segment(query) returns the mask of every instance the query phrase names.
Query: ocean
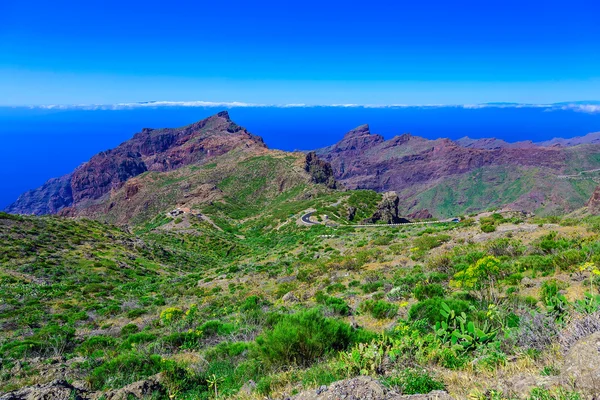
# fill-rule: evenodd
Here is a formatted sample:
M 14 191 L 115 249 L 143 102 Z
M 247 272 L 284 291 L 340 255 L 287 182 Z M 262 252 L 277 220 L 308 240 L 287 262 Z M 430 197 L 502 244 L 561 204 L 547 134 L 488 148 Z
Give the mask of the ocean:
M 369 123 L 372 133 L 377 133 L 389 138 L 399 134 L 408 133 L 432 139 L 443 137 L 456 139 L 466 136 L 473 138 L 494 137 L 510 141 L 530 140 L 541 141 L 557 137 L 571 138 L 600 130 L 600 113 L 589 113 L 567 110 L 530 107 L 489 107 L 475 108 L 453 107 L 410 107 L 388 108 L 338 107 L 239 107 L 228 109 L 231 118 L 254 134 L 261 136 L 269 147 L 284 150 L 308 150 L 330 145 L 340 140 L 347 131 L 359 125 Z M 223 107 L 146 107 L 112 110 L 18 108 L 0 107 L 0 210 L 14 201 L 22 192 L 37 187 L 50 178 L 66 174 L 98 152 L 115 147 L 145 127 L 155 128 L 184 126 L 221 111 Z

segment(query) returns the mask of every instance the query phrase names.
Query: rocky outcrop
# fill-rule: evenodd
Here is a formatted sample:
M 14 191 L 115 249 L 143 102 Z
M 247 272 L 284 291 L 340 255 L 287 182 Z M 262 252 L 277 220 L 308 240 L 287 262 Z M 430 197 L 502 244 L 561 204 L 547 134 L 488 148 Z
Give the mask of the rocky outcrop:
M 581 391 L 588 393 L 600 393 L 600 331 L 581 339 L 569 350 L 565 356 L 561 372 L 561 377 L 563 385 L 570 385 Z
M 494 150 L 505 148 L 519 148 L 524 149 L 537 147 L 532 141 L 525 141 L 510 143 L 500 139 L 492 138 L 472 139 L 468 137 L 464 137 L 454 141 L 458 144 L 463 147 L 468 148 Z
M 377 209 L 371 217 L 363 220 L 363 223 L 368 224 L 382 222 L 389 224 L 405 223 L 410 221 L 405 218 L 400 217 L 398 208 L 399 200 L 397 193 L 393 192 L 388 192 L 383 194 L 383 198 L 378 205 Z
M 17 201 L 6 208 L 5 212 L 16 214 L 33 214 L 37 215 L 48 214 L 54 214 L 60 211 L 60 210 L 73 204 L 73 200 L 71 184 L 71 174 L 58 178 L 51 179 L 39 188 L 23 193 L 17 200 Z
M 381 136 L 371 134 L 368 126 L 364 125 L 347 133 L 338 144 L 315 151 L 318 156 L 331 164 L 336 178 L 349 188 L 373 189 L 379 191 L 404 189 L 412 185 L 467 172 L 477 168 L 493 165 L 518 165 L 544 167 L 560 170 L 566 166 L 567 155 L 559 149 L 539 147 L 525 148 L 501 148 L 492 150 L 464 147 L 448 139 L 430 140 L 408 134 L 398 136 L 386 141 Z
M 20 389 L 16 391 L 10 392 L 0 396 L 0 400 L 85 400 L 89 399 L 85 392 L 75 387 L 64 380 L 59 379 L 46 384 L 40 384 Z
M 320 160 L 317 156 L 315 152 L 311 152 L 306 155 L 305 166 L 305 171 L 309 173 L 313 182 L 319 184 L 323 184 L 332 189 L 337 189 L 337 183 L 334 177 L 333 170 L 330 164 L 324 161 Z
M 71 185 L 74 203 L 78 203 L 86 200 L 93 200 L 101 197 L 113 189 L 117 189 L 125 182 L 129 179 L 147 171 L 147 167 L 142 158 L 141 153 L 127 152 L 120 152 L 118 149 L 100 153 L 92 157 L 92 159 L 75 170 L 71 179 Z
M 132 383 L 120 389 L 110 390 L 106 392 L 92 392 L 81 388 L 75 382 L 73 385 L 62 379 L 58 379 L 49 383 L 30 386 L 0 396 L 0 400 L 96 400 L 100 399 L 107 400 L 118 400 L 143 399 L 158 394 L 164 394 L 164 388 L 161 384 L 161 375 L 157 374 L 146 379 Z
M 433 216 L 428 209 L 421 209 L 407 215 L 407 218 L 412 219 L 422 220 L 429 219 L 433 218 Z
M 119 400 L 140 399 L 144 399 L 157 394 L 162 393 L 164 396 L 164 389 L 161 383 L 161 375 L 157 374 L 146 379 L 132 383 L 120 389 L 110 391 L 102 394 L 102 398 L 105 400 Z
M 393 190 L 398 193 L 402 208 L 410 214 L 426 207 L 436 217 L 454 217 L 439 210 L 458 209 L 449 212 L 466 213 L 486 209 L 492 202 L 498 206 L 514 204 L 517 208 L 532 211 L 544 208 L 564 213 L 583 206 L 585 200 L 574 201 L 581 197 L 567 180 L 560 181 L 557 177 L 567 170 L 578 168 L 585 170 L 599 168 L 598 163 L 587 161 L 576 155 L 582 152 L 593 153 L 600 150 L 600 145 L 590 144 L 588 149 L 556 147 L 542 147 L 529 142 L 509 143 L 494 139 L 473 140 L 466 138 L 456 141 L 445 139 L 431 140 L 409 134 L 400 135 L 387 140 L 370 132 L 365 124 L 349 132 L 335 145 L 316 150 L 318 157 L 331 164 L 336 180 L 349 189 L 370 189 L 380 192 Z M 479 188 L 473 196 L 471 190 L 476 184 Z M 556 196 L 556 188 L 561 189 L 561 196 Z
M 213 116 L 193 124 L 180 128 L 153 129 L 145 128 L 131 139 L 111 150 L 99 153 L 76 169 L 72 174 L 59 178 L 50 180 L 39 188 L 25 193 L 14 203 L 7 208 L 6 212 L 24 214 L 55 214 L 68 207 L 76 208 L 81 205 L 100 199 L 112 191 L 120 188 L 131 178 L 148 171 L 165 172 L 193 164 L 200 164 L 237 148 L 251 148 L 262 149 L 266 148 L 262 139 L 251 134 L 231 120 L 227 112 L 223 111 Z M 333 175 L 329 170 L 329 176 Z
M 293 400 L 336 400 L 340 399 L 355 400 L 454 400 L 446 392 L 440 391 L 435 391 L 428 394 L 408 395 L 402 395 L 392 390 L 386 389 L 380 382 L 370 377 L 363 376 L 336 382 L 328 386 L 321 386 L 320 388 L 303 392 L 290 398 Z
M 353 206 L 349 206 L 347 209 L 346 217 L 348 221 L 353 221 L 356 215 L 357 209 L 357 208 Z
M 593 193 L 586 205 L 589 212 L 594 215 L 600 215 L 600 186 L 598 186 Z

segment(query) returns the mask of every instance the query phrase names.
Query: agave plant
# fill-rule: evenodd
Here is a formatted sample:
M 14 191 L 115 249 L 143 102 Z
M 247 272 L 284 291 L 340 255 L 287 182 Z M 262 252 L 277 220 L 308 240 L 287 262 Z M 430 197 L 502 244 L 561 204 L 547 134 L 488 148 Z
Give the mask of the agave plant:
M 493 340 L 497 334 L 497 329 L 493 329 L 491 325 L 486 321 L 482 326 L 478 326 L 472 321 L 468 321 L 467 315 L 462 311 L 459 315 L 445 303 L 442 303 L 441 315 L 446 319 L 436 323 L 435 330 L 437 336 L 442 342 L 450 344 L 457 351 L 467 352 L 475 349 L 480 346 Z

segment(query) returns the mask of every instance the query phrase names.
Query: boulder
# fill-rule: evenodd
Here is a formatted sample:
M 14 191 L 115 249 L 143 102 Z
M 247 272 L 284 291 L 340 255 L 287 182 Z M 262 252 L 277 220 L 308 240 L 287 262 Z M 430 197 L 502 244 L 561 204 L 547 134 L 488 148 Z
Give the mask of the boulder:
M 295 303 L 299 301 L 299 299 L 295 296 L 293 292 L 288 292 L 282 297 L 282 301 L 286 303 Z
M 362 221 L 366 224 L 381 222 L 388 224 L 406 223 L 410 221 L 406 219 L 399 217 L 398 205 L 399 203 L 399 198 L 396 192 L 387 192 L 383 194 L 382 199 L 378 205 L 377 209 L 371 217 Z
M 561 379 L 563 384 L 574 387 L 580 391 L 590 393 L 600 393 L 600 332 L 597 332 L 576 342 L 570 349 L 565 356 L 563 365 L 561 369 Z
M 386 388 L 378 381 L 371 377 L 363 376 L 332 383 L 329 387 L 323 386 L 316 389 L 306 391 L 290 398 L 293 400 L 336 400 L 340 399 L 351 400 L 454 400 L 446 392 L 440 391 L 435 391 L 428 394 L 410 395 L 402 395 Z
M 103 395 L 103 399 L 108 400 L 128 400 L 133 398 L 136 399 L 144 399 L 154 394 L 163 392 L 163 388 L 160 383 L 160 374 L 157 374 L 146 379 L 132 383 L 120 389 L 109 391 Z
M 48 383 L 35 385 L 23 388 L 16 391 L 10 392 L 0 396 L 0 400 L 84 400 L 88 399 L 84 391 L 78 389 L 64 380 L 58 379 Z

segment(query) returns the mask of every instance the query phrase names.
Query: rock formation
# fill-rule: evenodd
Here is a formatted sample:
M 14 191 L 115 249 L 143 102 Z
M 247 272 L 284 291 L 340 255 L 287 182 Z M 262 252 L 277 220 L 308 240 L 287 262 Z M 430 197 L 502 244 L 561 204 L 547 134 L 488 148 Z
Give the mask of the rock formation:
M 589 212 L 594 215 L 599 215 L 600 213 L 600 186 L 598 186 L 593 193 L 586 205 L 588 209 Z
M 399 200 L 397 193 L 393 192 L 388 192 L 383 194 L 383 198 L 378 205 L 377 209 L 371 217 L 362 221 L 366 224 L 372 223 L 383 222 L 387 224 L 393 224 L 410 222 L 405 218 L 400 217 L 398 208 Z
M 266 147 L 262 139 L 249 133 L 243 128 L 231 121 L 227 112 L 223 111 L 213 116 L 182 128 L 149 129 L 145 128 L 131 139 L 111 150 L 99 153 L 76 169 L 73 173 L 60 178 L 52 179 L 39 188 L 25 193 L 14 203 L 7 208 L 7 212 L 25 214 L 54 214 L 65 208 L 84 204 L 101 198 L 110 192 L 123 186 L 127 180 L 148 171 L 165 172 L 193 164 L 203 164 L 212 158 L 226 153 L 236 148 L 253 148 L 262 149 Z
M 330 164 L 319 159 L 315 152 L 309 152 L 306 156 L 305 167 L 305 171 L 309 173 L 313 182 L 319 184 L 324 184 L 328 187 L 332 189 L 336 189 L 338 185 L 334 177 L 332 168 Z

